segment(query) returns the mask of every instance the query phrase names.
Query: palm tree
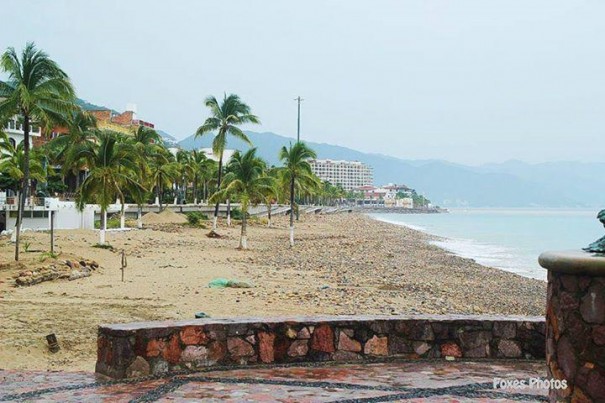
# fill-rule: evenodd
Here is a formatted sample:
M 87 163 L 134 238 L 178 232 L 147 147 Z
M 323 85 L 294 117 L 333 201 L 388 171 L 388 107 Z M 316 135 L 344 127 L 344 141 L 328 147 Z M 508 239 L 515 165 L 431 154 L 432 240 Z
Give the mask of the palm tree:
M 154 181 L 151 174 L 151 170 L 150 161 L 155 155 L 164 151 L 163 142 L 162 138 L 154 129 L 144 126 L 139 126 L 134 132 L 132 137 L 128 137 L 128 141 L 132 144 L 136 158 L 138 169 L 138 183 L 143 187 L 137 186 L 128 186 L 128 192 L 137 205 L 137 227 L 142 229 L 142 206 L 148 199 L 150 191 L 154 186 Z
M 24 143 L 20 142 L 15 148 L 9 141 L 5 141 L 4 137 L 0 131 L 0 174 L 5 175 L 13 180 L 16 186 L 15 190 L 18 195 L 22 193 L 23 178 L 26 170 L 25 149 Z M 46 172 L 39 158 L 33 158 L 30 162 L 29 166 L 30 178 L 37 181 L 44 182 L 46 179 Z
M 253 115 L 249 106 L 240 100 L 239 96 L 232 94 L 228 96 L 225 95 L 223 100 L 219 105 L 219 101 L 213 96 L 206 98 L 205 104 L 211 111 L 212 116 L 206 119 L 203 125 L 199 127 L 195 134 L 196 138 L 217 130 L 212 145 L 213 154 L 218 157 L 217 189 L 220 189 L 222 176 L 223 164 L 223 153 L 227 144 L 227 134 L 240 139 L 249 144 L 252 144 L 246 135 L 238 126 L 243 124 L 250 123 L 259 124 L 260 121 L 257 116 Z M 215 206 L 214 217 L 212 231 L 216 231 L 219 206 L 219 201 Z
M 283 146 L 279 153 L 279 159 L 283 162 L 284 178 L 288 180 L 290 187 L 289 191 L 290 201 L 290 245 L 294 247 L 294 212 L 295 188 L 298 182 L 299 186 L 307 179 L 314 176 L 311 169 L 311 166 L 307 160 L 316 158 L 316 153 L 303 142 L 297 142 L 288 148 Z
M 155 186 L 156 198 L 161 212 L 163 209 L 163 192 L 165 188 L 170 186 L 178 179 L 179 173 L 179 165 L 175 160 L 174 156 L 165 148 L 159 148 L 149 157 L 150 179 Z
M 250 204 L 255 205 L 262 201 L 267 190 L 273 186 L 273 178 L 262 174 L 266 166 L 264 161 L 256 156 L 256 148 L 252 148 L 243 154 L 239 151 L 235 152 L 228 165 L 228 172 L 225 176 L 222 188 L 211 197 L 211 201 L 219 201 L 225 198 L 238 197 L 241 205 L 242 221 L 239 249 L 247 249 L 247 221 L 248 207 Z
M 263 194 L 263 201 L 267 207 L 267 220 L 268 218 L 267 226 L 270 228 L 272 225 L 272 215 L 271 217 L 272 209 L 272 203 L 279 198 L 279 190 L 277 185 L 278 181 L 278 175 L 279 171 L 273 167 L 265 170 L 264 175 L 270 178 L 273 182 L 273 186 L 266 188 Z
M 124 202 L 124 189 L 131 187 L 143 188 L 138 182 L 137 165 L 133 148 L 128 142 L 120 141 L 120 134 L 104 130 L 99 136 L 99 143 L 82 149 L 73 158 L 84 158 L 89 169 L 89 173 L 81 185 L 76 198 L 78 206 L 82 210 L 87 203 L 98 203 L 101 208 L 101 223 L 99 244 L 105 244 L 105 234 L 107 222 L 107 210 L 110 204 L 118 197 Z
M 63 179 L 70 172 L 76 176 L 76 189 L 80 185 L 80 171 L 85 168 L 82 160 L 74 160 L 73 155 L 77 154 L 80 149 L 88 147 L 97 140 L 98 131 L 96 118 L 91 114 L 82 110 L 78 110 L 73 115 L 68 124 L 68 134 L 60 135 L 48 143 L 49 148 L 53 149 L 55 152 L 54 158 L 55 162 L 62 165 L 62 169 Z M 65 162 L 70 161 L 71 165 Z
M 8 75 L 8 82 L 0 82 L 0 116 L 5 118 L 19 115 L 23 122 L 24 142 L 24 169 L 18 208 L 16 228 L 15 260 L 19 260 L 19 241 L 23 210 L 30 191 L 30 133 L 32 124 L 43 125 L 47 127 L 54 123 L 65 123 L 74 109 L 75 92 L 67 75 L 45 52 L 36 49 L 34 43 L 28 43 L 19 58 L 14 48 L 8 48 L 0 59 L 0 69 Z

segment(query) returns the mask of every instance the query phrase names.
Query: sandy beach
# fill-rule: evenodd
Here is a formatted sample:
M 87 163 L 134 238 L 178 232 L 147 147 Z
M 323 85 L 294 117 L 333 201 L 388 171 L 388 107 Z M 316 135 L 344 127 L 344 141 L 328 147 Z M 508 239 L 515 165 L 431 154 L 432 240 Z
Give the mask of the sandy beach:
M 97 261 L 101 266 L 91 276 L 73 281 L 57 280 L 26 287 L 15 287 L 13 275 L 19 270 L 5 266 L 0 273 L 0 369 L 95 370 L 97 326 L 102 323 L 171 319 L 189 319 L 201 311 L 213 317 L 262 316 L 305 314 L 373 314 L 438 313 L 530 315 L 543 315 L 546 295 L 546 283 L 477 264 L 471 260 L 457 257 L 428 243 L 429 236 L 411 229 L 380 222 L 359 214 L 335 215 L 303 215 L 296 227 L 297 245 L 292 249 L 288 246 L 287 217 L 277 217 L 273 229 L 256 222 L 249 229 L 249 251 L 236 250 L 240 226 L 226 227 L 223 221 L 218 229 L 223 238 L 213 240 L 205 236 L 208 230 L 181 225 L 108 233 L 107 240 L 116 249 L 112 251 L 91 247 L 98 241 L 98 233 L 91 231 L 57 231 L 56 248 L 63 253 L 57 259 L 74 256 Z M 235 279 L 252 283 L 252 288 L 208 288 L 208 283 L 215 278 Z M 25 236 L 31 250 L 48 250 L 48 234 L 27 232 Z M 0 263 L 11 262 L 14 251 L 13 246 L 5 236 L 0 239 Z M 47 350 L 45 337 L 49 332 L 57 335 L 62 350 L 53 354 Z M 23 253 L 23 262 L 29 267 L 41 266 L 41 252 Z M 128 257 L 125 282 L 121 282 L 120 250 L 125 250 Z

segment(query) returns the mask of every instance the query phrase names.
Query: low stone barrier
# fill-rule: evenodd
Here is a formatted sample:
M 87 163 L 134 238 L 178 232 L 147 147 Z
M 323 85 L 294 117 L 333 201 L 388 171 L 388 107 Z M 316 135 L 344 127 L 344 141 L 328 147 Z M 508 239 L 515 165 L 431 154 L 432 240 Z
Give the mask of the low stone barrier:
M 330 316 L 267 318 L 199 319 L 183 321 L 150 322 L 104 325 L 99 327 L 96 372 L 117 379 L 206 367 L 216 365 L 273 364 L 327 361 L 385 360 L 391 358 L 413 359 L 446 357 L 469 358 L 543 359 L 545 355 L 545 323 L 542 317 L 494 316 L 436 316 L 415 315 L 411 316 Z

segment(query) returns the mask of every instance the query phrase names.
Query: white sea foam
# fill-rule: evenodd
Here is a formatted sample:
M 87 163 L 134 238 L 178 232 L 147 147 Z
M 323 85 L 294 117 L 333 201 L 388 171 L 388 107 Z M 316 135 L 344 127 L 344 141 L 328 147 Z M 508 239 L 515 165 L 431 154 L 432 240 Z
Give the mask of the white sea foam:
M 475 260 L 479 264 L 511 272 L 526 277 L 544 280 L 546 279 L 546 272 L 537 266 L 537 258 L 533 266 L 527 263 L 535 258 L 532 256 L 525 256 L 521 250 L 517 250 L 513 248 L 479 241 L 473 239 L 446 237 L 427 228 L 416 224 L 412 224 L 400 221 L 401 217 L 396 217 L 399 219 L 393 219 L 382 216 L 377 216 L 371 215 L 372 218 L 384 222 L 409 228 L 440 237 L 442 239 L 430 241 L 430 243 L 454 254 L 458 256 Z

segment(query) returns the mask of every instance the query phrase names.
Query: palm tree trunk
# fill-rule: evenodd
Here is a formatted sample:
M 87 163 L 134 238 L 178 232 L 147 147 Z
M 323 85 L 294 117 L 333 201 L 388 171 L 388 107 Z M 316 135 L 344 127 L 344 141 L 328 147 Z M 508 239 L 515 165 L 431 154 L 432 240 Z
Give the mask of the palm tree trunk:
M 101 208 L 101 218 L 100 233 L 99 244 L 104 245 L 105 243 L 106 228 L 107 220 L 107 212 L 105 208 Z
M 159 203 L 159 210 L 160 212 L 163 210 L 162 201 L 163 196 L 162 193 L 161 187 L 160 185 L 161 181 L 162 180 L 158 179 L 157 190 L 157 195 Z
M 242 221 L 241 232 L 239 248 L 242 249 L 248 249 L 247 244 L 247 216 L 246 218 L 247 212 L 247 204 L 245 201 L 241 203 Z
M 19 261 L 20 237 L 20 232 L 22 224 L 23 211 L 25 206 L 25 201 L 29 194 L 30 166 L 30 127 L 29 116 L 25 113 L 23 113 L 23 117 L 24 121 L 23 125 L 24 137 L 24 163 L 22 185 L 22 190 L 20 195 L 17 215 L 15 235 L 15 261 Z
M 230 199 L 227 199 L 227 226 L 230 227 L 231 225 L 231 210 Z
M 270 229 L 271 225 L 271 217 L 272 205 L 270 200 L 268 204 L 267 203 L 268 215 L 268 226 Z
M 217 222 L 219 209 L 220 201 L 217 200 L 215 207 L 213 220 L 213 224 L 212 231 L 216 231 L 217 227 Z M 220 188 L 222 176 L 222 151 L 219 160 L 218 172 L 217 181 L 217 192 Z
M 120 197 L 121 210 L 120 219 L 120 226 L 122 230 L 125 228 L 125 208 L 124 197 L 122 194 Z
M 197 197 L 197 175 L 195 175 L 193 179 L 193 204 L 196 205 L 197 205 L 198 198 Z
M 290 185 L 290 246 L 293 247 L 294 245 L 294 202 L 295 180 L 294 175 L 292 175 Z
M 137 227 L 140 229 L 142 229 L 143 225 L 142 224 L 142 205 L 139 204 L 138 206 L 137 223 Z

